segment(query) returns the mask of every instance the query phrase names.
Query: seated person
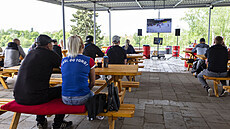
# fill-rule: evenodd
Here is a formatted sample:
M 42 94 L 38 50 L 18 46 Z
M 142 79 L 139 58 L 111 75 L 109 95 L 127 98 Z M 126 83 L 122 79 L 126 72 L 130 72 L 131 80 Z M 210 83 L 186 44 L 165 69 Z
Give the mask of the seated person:
M 55 51 L 62 59 L 62 52 L 61 47 L 58 46 L 57 44 L 58 44 L 56 39 L 54 39 L 53 41 L 52 39 L 53 49 L 54 53 Z
M 61 63 L 61 59 L 56 53 L 52 51 L 53 47 L 51 43 L 51 39 L 49 36 L 45 35 L 39 35 L 37 39 L 37 41 L 38 47 L 35 49 L 30 51 L 20 67 L 16 83 L 14 89 L 14 96 L 15 100 L 18 104 L 25 105 L 37 105 L 41 104 L 46 103 L 54 99 L 61 98 L 61 88 L 63 87 L 56 87 L 50 88 L 50 87 L 49 83 L 53 68 L 55 67 L 59 67 Z M 72 122 L 63 121 L 65 114 L 56 114 L 55 116 L 53 125 L 52 125 L 54 129 L 64 128 L 68 127 L 72 125 Z M 38 128 L 41 129 L 45 129 L 47 126 L 47 121 L 44 115 L 37 115 L 36 119 Z
M 200 39 L 200 43 L 195 46 L 192 50 L 193 53 L 197 53 L 197 55 L 203 55 L 207 52 L 206 51 L 209 47 L 206 43 L 205 45 L 205 40 L 206 39 L 202 38 Z M 199 59 L 198 59 L 196 63 L 195 69 L 192 70 L 192 73 L 196 73 L 195 74 L 196 77 L 198 73 L 199 75 L 200 70 L 197 70 L 202 68 L 199 68 L 203 65 L 201 64 L 205 65 L 207 65 L 203 63 L 205 63 L 205 60 Z
M 13 42 L 9 42 L 3 54 L 5 56 L 4 61 L 4 67 L 11 67 L 15 66 L 20 65 L 20 57 L 21 55 L 24 59 L 25 55 L 25 54 L 21 46 L 20 45 L 20 40 L 18 39 L 14 39 Z
M 113 36 L 112 40 L 113 46 L 108 50 L 107 54 L 109 58 L 109 64 L 126 64 L 127 60 L 127 58 L 126 53 L 124 49 L 121 49 L 123 48 L 119 46 L 120 44 L 120 37 L 116 35 L 114 36 Z
M 198 79 L 201 83 L 203 87 L 204 88 L 205 88 L 208 93 L 209 97 L 210 96 L 214 93 L 213 92 L 212 88 L 210 88 L 203 76 L 204 75 L 212 77 L 227 77 L 227 69 L 228 57 L 228 53 L 226 47 L 225 47 L 221 45 L 223 42 L 223 38 L 220 36 L 216 36 L 214 40 L 214 45 L 207 50 L 205 55 L 207 58 L 208 64 L 208 68 L 203 70 L 202 72 L 198 74 Z M 221 96 L 226 96 L 227 94 L 228 93 L 223 90 L 221 94 Z M 220 82 L 224 85 L 226 85 L 226 81 L 222 81 Z
M 123 46 L 121 47 L 125 50 L 126 54 L 135 54 L 136 52 L 132 45 L 130 44 L 130 40 L 128 39 L 126 39 L 126 44 Z
M 83 55 L 82 55 L 84 47 L 85 47 L 82 40 L 80 36 L 71 36 L 70 38 L 69 36 L 67 47 L 69 52 L 68 56 L 62 59 L 61 69 L 62 75 L 62 100 L 64 104 L 71 105 L 82 105 L 86 103 L 88 99 L 89 98 L 93 96 L 93 92 L 90 90 L 93 88 L 95 81 L 95 65 L 94 60 L 90 57 Z M 88 78 L 90 82 L 89 84 L 88 82 Z
M 95 60 L 97 54 L 99 57 L 103 57 L 104 55 L 104 54 L 100 49 L 99 47 L 94 44 L 93 40 L 93 36 L 89 35 L 86 37 L 86 42 L 85 47 L 83 51 L 83 55 L 89 56 L 90 57 L 94 59 Z

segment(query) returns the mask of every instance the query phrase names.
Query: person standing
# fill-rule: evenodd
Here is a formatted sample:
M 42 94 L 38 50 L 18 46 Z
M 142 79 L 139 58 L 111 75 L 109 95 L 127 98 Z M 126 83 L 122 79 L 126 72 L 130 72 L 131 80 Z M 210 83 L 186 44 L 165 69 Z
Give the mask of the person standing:
M 54 99 L 61 98 L 61 93 L 62 87 L 54 87 L 50 88 L 49 83 L 53 68 L 58 67 L 59 67 L 61 63 L 61 59 L 56 53 L 52 51 L 53 47 L 51 41 L 52 41 L 50 37 L 46 35 L 39 35 L 37 39 L 37 43 L 38 47 L 37 47 L 33 50 L 31 50 L 23 62 L 19 70 L 18 75 L 17 81 L 16 81 L 14 89 L 14 96 L 15 100 L 18 104 L 25 105 L 37 105 L 41 104 L 46 103 Z M 63 120 L 65 115 L 66 114 L 56 114 L 54 119 L 53 128 L 56 129 L 64 128 L 68 127 L 72 125 L 72 121 L 68 122 Z M 47 126 L 47 120 L 44 115 L 37 115 L 36 119 L 38 128 L 41 129 L 45 129 Z
M 89 35 L 86 37 L 86 41 L 84 42 L 86 42 L 85 47 L 83 52 L 83 56 L 84 55 L 88 56 L 94 59 L 95 60 L 97 54 L 99 58 L 100 57 L 103 57 L 104 55 L 104 54 L 100 49 L 99 47 L 94 44 L 93 40 L 93 36 Z
M 198 74 L 198 79 L 201 83 L 203 87 L 204 88 L 205 88 L 208 93 L 208 96 L 210 96 L 214 93 L 213 92 L 212 88 L 210 88 L 203 76 L 204 75 L 212 77 L 227 77 L 227 71 L 228 55 L 227 48 L 223 46 L 222 47 L 223 39 L 221 36 L 216 36 L 214 40 L 214 45 L 207 50 L 205 55 L 207 58 L 208 64 L 208 68 L 203 70 L 202 72 Z M 227 94 L 228 93 L 223 90 L 221 94 L 221 96 L 226 96 Z M 226 85 L 226 81 L 221 81 L 222 85 Z

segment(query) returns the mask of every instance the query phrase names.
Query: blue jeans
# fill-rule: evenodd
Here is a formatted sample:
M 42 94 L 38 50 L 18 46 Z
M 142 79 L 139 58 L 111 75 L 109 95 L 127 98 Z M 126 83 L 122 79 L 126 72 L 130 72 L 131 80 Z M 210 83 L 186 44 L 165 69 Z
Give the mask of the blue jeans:
M 203 71 L 199 73 L 197 77 L 198 77 L 198 79 L 201 83 L 203 87 L 209 87 L 206 81 L 203 76 L 204 75 L 211 77 L 227 77 L 228 73 L 227 75 L 227 72 L 223 72 L 219 73 L 209 71 L 206 69 L 203 70 Z M 222 85 L 226 85 L 226 81 L 224 80 L 221 81 Z
M 94 94 L 91 90 L 90 93 L 84 96 L 62 96 L 62 100 L 64 104 L 69 105 L 81 105 L 85 104 L 90 97 L 94 96 Z

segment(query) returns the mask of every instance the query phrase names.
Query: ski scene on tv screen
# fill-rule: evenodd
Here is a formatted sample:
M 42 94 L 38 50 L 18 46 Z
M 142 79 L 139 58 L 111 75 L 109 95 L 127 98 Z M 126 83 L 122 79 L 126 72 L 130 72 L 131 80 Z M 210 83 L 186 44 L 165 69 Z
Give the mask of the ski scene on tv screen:
M 147 19 L 147 33 L 171 33 L 171 27 L 172 19 Z

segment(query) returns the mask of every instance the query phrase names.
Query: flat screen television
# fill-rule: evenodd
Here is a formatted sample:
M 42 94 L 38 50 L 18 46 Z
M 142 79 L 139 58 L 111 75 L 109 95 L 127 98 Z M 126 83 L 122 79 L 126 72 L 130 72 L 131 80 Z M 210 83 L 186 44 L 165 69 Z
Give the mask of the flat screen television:
M 172 19 L 168 19 L 170 18 L 166 19 L 147 19 L 147 33 L 171 33 L 171 31 Z
M 163 38 L 154 37 L 154 44 L 157 44 L 162 45 L 163 43 Z

